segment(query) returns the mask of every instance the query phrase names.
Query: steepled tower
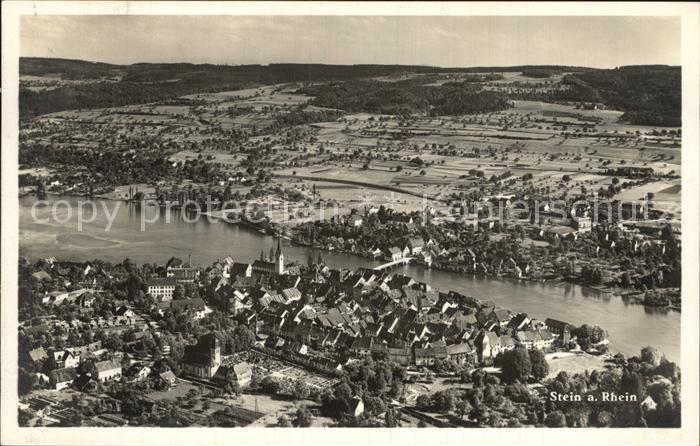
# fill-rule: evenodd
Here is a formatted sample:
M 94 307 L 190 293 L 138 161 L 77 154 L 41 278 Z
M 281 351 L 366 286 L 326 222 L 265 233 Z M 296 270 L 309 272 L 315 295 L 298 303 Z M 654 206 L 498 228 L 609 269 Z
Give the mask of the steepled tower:
M 212 336 L 212 340 L 210 341 L 209 348 L 209 352 L 210 360 L 213 365 L 213 367 L 218 368 L 221 363 L 220 344 L 218 339 L 214 336 Z
M 283 254 L 281 246 L 281 240 L 282 239 L 278 238 L 278 243 L 276 253 L 275 252 L 276 270 L 277 274 L 283 274 L 285 270 L 284 254 Z

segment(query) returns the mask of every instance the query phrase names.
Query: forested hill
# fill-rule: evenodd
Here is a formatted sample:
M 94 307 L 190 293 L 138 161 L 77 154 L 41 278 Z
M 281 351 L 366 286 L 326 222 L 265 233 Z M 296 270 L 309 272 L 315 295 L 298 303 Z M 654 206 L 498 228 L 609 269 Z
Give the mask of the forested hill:
M 639 66 L 608 70 L 563 66 L 533 66 L 446 68 L 425 66 L 373 65 L 276 64 L 264 65 L 225 65 L 174 63 L 141 63 L 129 65 L 117 65 L 65 59 L 35 58 L 20 58 L 20 75 L 49 79 L 42 88 L 34 88 L 22 80 L 20 87 L 20 116 L 26 118 L 62 110 L 100 108 L 154 102 L 189 94 L 232 90 L 279 83 L 311 81 L 354 81 L 383 76 L 396 77 L 398 81 L 403 74 L 490 73 L 521 72 L 533 77 L 546 77 L 550 74 L 568 73 L 562 81 L 570 86 L 564 94 L 546 95 L 533 99 L 557 101 L 597 101 L 626 112 L 625 119 L 632 123 L 655 125 L 680 125 L 680 67 L 656 66 Z M 375 101 L 364 94 L 362 102 L 348 96 L 347 110 L 365 109 L 407 111 L 424 109 L 421 104 L 430 103 L 435 110 L 455 114 L 502 108 L 502 98 L 478 93 L 452 89 L 454 94 L 437 97 L 429 92 L 443 89 L 412 91 L 406 95 L 388 92 L 384 87 Z M 346 102 L 343 94 L 326 91 L 326 100 L 333 99 L 338 106 Z M 463 100 L 474 102 L 475 106 L 466 108 L 457 103 Z M 377 103 L 383 98 L 391 99 L 390 104 Z M 522 99 L 511 95 L 510 99 Z
M 673 66 L 649 65 L 651 66 L 631 66 L 610 70 L 594 70 L 577 73 L 573 76 L 582 81 L 588 87 L 595 91 L 602 102 L 611 107 L 625 111 L 624 120 L 634 124 L 668 126 L 680 126 L 682 105 L 681 98 L 682 89 L 681 76 L 681 67 Z
M 345 110 L 351 112 L 363 112 L 387 114 L 406 115 L 418 112 L 427 113 L 433 116 L 458 115 L 488 113 L 503 110 L 510 106 L 507 96 L 500 92 L 484 91 L 476 80 L 470 77 L 470 81 L 456 82 L 448 82 L 438 86 L 427 84 L 430 80 L 422 79 L 412 79 L 390 82 L 371 80 L 352 80 L 314 85 L 303 88 L 298 92 L 315 97 L 311 103 L 318 106 Z
M 464 72 L 468 69 L 457 69 L 417 66 L 375 65 L 355 65 L 351 66 L 310 64 L 243 65 L 235 66 L 203 64 L 158 64 L 142 63 L 125 66 L 61 59 L 20 58 L 20 76 L 52 77 L 49 88 L 38 89 L 20 88 L 20 117 L 30 117 L 57 111 L 81 108 L 96 108 L 152 102 L 194 93 L 224 91 L 270 84 L 301 81 L 344 80 L 369 77 L 396 75 L 408 72 L 415 73 L 435 73 Z
M 176 63 L 140 63 L 129 65 L 118 65 L 67 59 L 43 58 L 20 58 L 20 75 L 50 78 L 46 88 L 28 88 L 23 82 L 20 89 L 20 117 L 27 118 L 57 111 L 82 108 L 87 109 L 154 102 L 188 94 L 232 90 L 269 84 L 304 81 L 340 81 L 385 76 L 399 76 L 406 73 L 481 73 L 495 70 L 487 67 L 463 68 L 447 68 L 424 66 L 384 65 L 335 65 L 311 64 L 227 65 Z M 538 67 L 520 66 L 495 68 L 500 72 L 517 72 Z M 579 67 L 552 66 L 547 68 L 555 72 L 585 70 Z
M 104 63 L 70 59 L 44 58 L 26 58 L 22 57 L 19 62 L 19 69 L 20 75 L 24 75 L 57 77 L 68 80 L 94 79 L 106 77 L 117 77 L 123 74 L 126 70 L 126 66 L 115 65 Z
M 124 76 L 123 81 L 146 81 L 150 82 L 185 78 L 202 72 L 210 76 L 226 76 L 231 80 L 254 80 L 262 83 L 313 80 L 351 79 L 407 73 L 451 73 L 518 72 L 541 69 L 553 72 L 576 72 L 590 70 L 591 68 L 567 66 L 529 66 L 449 68 L 418 65 L 338 65 L 281 63 L 265 65 L 223 65 L 180 63 L 139 63 L 128 65 L 119 65 L 70 59 L 23 57 L 20 61 L 20 75 L 47 76 L 57 76 L 67 80 L 74 80 L 115 76 Z

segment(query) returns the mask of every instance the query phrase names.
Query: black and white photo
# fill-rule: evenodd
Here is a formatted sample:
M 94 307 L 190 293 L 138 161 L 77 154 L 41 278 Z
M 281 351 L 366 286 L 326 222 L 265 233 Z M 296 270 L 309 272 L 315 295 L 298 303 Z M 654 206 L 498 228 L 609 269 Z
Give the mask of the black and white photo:
M 485 10 L 480 14 L 416 4 L 411 14 L 348 5 L 346 14 L 321 13 L 310 3 L 249 4 L 256 13 L 235 12 L 242 5 L 216 4 L 216 14 L 186 2 L 90 3 L 89 12 L 17 2 L 15 46 L 8 54 L 3 31 L 3 330 L 3 396 L 3 424 L 19 429 L 14 441 L 41 445 L 68 428 L 100 433 L 94 444 L 134 432 L 128 444 L 145 442 L 137 432 L 198 433 L 202 442 L 215 442 L 212 428 L 228 428 L 232 438 L 252 427 L 273 436 L 302 427 L 331 441 L 337 428 L 397 429 L 427 428 L 438 435 L 487 435 L 491 441 L 534 441 L 532 429 L 552 435 L 594 435 L 603 444 L 626 441 L 620 428 L 632 428 L 634 444 L 697 442 L 697 343 L 697 255 L 697 81 L 697 45 L 681 45 L 697 33 L 698 6 L 676 4 L 669 14 L 646 12 L 637 4 L 624 14 L 523 14 L 522 8 Z M 10 90 L 5 74 L 10 58 L 15 71 Z

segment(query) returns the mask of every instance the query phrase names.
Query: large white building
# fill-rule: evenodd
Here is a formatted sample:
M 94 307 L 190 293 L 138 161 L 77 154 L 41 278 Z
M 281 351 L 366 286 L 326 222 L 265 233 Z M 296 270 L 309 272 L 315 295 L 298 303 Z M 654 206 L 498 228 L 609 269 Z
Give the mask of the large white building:
M 165 301 L 172 300 L 175 288 L 177 284 L 177 279 L 173 277 L 167 278 L 158 278 L 150 280 L 148 284 L 148 294 L 159 300 Z
M 121 380 L 122 369 L 121 365 L 118 361 L 114 360 L 108 360 L 106 361 L 102 361 L 95 364 L 96 379 L 101 382 L 105 382 L 111 380 Z

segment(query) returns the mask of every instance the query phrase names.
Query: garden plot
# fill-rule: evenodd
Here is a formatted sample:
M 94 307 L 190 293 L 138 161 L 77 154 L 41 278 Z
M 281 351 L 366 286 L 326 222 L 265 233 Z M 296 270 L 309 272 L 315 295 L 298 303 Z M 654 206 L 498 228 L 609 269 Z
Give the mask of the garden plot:
M 661 181 L 655 181 L 657 182 L 652 182 L 639 186 L 628 189 L 626 189 L 615 195 L 614 199 L 625 202 L 636 201 L 644 198 L 648 192 L 655 194 L 654 201 L 656 201 L 656 194 L 661 191 L 668 189 L 674 186 L 679 186 L 679 182 Z M 680 200 L 680 194 L 670 194 L 666 193 L 665 196 L 670 198 L 676 195 Z

